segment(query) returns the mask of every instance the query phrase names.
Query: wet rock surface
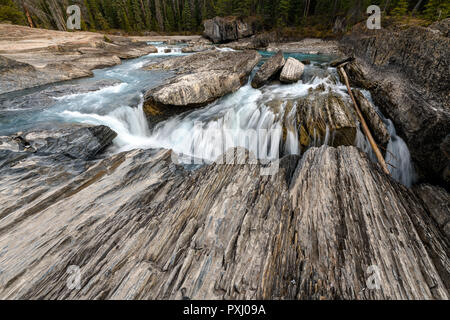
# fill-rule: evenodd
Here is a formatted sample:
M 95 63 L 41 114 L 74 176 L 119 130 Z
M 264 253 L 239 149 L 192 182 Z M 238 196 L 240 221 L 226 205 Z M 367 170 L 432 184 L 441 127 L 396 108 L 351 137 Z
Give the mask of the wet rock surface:
M 148 45 L 144 42 L 135 41 L 125 37 L 113 36 L 106 37 L 102 34 L 86 32 L 64 32 L 11 25 L 0 24 L 0 94 L 4 93 L 77 78 L 92 76 L 92 70 L 116 65 L 121 63 L 121 59 L 127 59 L 139 57 L 157 51 L 155 47 Z
M 382 173 L 357 149 L 350 147 L 332 148 L 310 149 L 298 164 L 289 187 L 286 181 L 286 173 L 290 166 L 281 167 L 278 173 L 271 176 L 262 176 L 260 164 L 239 164 L 237 159 L 246 160 L 235 154 L 235 164 L 224 165 L 214 164 L 190 173 L 173 163 L 170 151 L 136 150 L 89 163 L 79 174 L 72 172 L 53 178 L 53 188 L 49 189 L 49 176 L 31 174 L 38 170 L 28 166 L 27 175 L 9 181 L 9 188 L 2 188 L 1 192 L 8 205 L 3 207 L 0 224 L 1 276 L 0 297 L 29 299 L 180 299 L 184 296 L 194 299 L 421 299 L 448 299 L 448 246 L 430 220 L 422 203 L 414 194 Z M 379 266 L 381 279 L 380 290 L 367 290 L 367 268 L 372 265 Z M 72 265 L 79 266 L 81 273 L 80 289 L 70 290 L 67 286 L 67 268 Z M 22 197 L 29 197 L 27 202 L 15 203 L 13 190 L 23 190 Z M 25 187 L 31 181 L 42 184 L 31 194 Z M 18 163 L 2 166 L 0 170 L 20 170 Z M 51 172 L 57 176 L 63 170 L 55 166 Z
M 271 79 L 278 77 L 279 73 L 282 69 L 285 64 L 285 60 L 282 51 L 279 52 L 267 60 L 256 73 L 253 79 L 251 84 L 253 88 L 260 88 Z
M 305 148 L 311 145 L 315 145 L 325 143 L 327 139 L 327 144 L 334 146 L 346 145 L 347 146 L 353 145 L 355 141 L 357 126 L 354 115 L 348 101 L 344 101 L 341 97 L 332 93 L 323 93 L 319 90 L 304 98 L 297 101 L 298 105 L 297 121 L 300 127 L 300 144 Z
M 18 152 L 22 151 L 34 153 L 36 155 L 62 155 L 68 158 L 86 160 L 84 161 L 95 159 L 97 155 L 107 148 L 118 135 L 109 128 L 105 126 L 97 126 L 77 124 L 61 124 L 55 125 L 51 128 L 41 129 L 34 130 L 6 137 L 1 137 L 0 142 L 0 149 L 14 151 Z

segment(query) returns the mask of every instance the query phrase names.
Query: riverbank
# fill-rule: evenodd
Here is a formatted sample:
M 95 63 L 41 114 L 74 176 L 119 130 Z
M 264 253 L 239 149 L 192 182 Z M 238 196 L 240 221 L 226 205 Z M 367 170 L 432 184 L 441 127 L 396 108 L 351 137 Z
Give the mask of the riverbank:
M 148 45 L 145 41 L 134 40 L 129 38 L 116 36 L 106 36 L 102 34 L 89 32 L 66 32 L 32 28 L 14 25 L 0 24 L 0 94 L 62 81 L 92 76 L 92 70 L 120 64 L 122 59 L 136 58 L 156 51 L 156 47 Z

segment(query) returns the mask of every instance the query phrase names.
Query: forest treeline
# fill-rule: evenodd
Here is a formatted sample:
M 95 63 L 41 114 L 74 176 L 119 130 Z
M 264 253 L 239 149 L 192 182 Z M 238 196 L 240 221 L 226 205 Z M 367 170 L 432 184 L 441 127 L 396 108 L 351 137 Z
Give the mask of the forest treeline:
M 154 31 L 161 32 L 199 32 L 203 30 L 202 21 L 217 16 L 257 16 L 266 30 L 277 28 L 302 26 L 317 22 L 330 27 L 337 17 L 345 17 L 348 23 L 355 23 L 363 18 L 367 7 L 372 4 L 378 5 L 384 14 L 394 16 L 411 16 L 418 17 L 431 21 L 443 19 L 450 16 L 450 0 L 445 0 L 0 0 L 0 21 L 7 21 L 13 23 L 51 29 L 66 30 L 67 15 L 66 11 L 67 7 L 74 4 L 79 5 L 82 11 L 82 30 L 100 30 L 104 31 L 119 29 L 128 32 Z

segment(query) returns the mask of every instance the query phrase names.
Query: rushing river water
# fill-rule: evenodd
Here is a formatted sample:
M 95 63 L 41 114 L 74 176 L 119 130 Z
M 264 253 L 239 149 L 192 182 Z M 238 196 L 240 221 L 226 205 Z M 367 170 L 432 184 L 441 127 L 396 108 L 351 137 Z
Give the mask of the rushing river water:
M 46 124 L 58 122 L 100 124 L 108 126 L 118 134 L 113 146 L 108 152 L 118 152 L 141 148 L 165 148 L 174 150 L 186 163 L 194 158 L 209 162 L 213 161 L 224 152 L 224 145 L 233 146 L 254 147 L 260 159 L 271 160 L 277 159 L 280 154 L 300 154 L 298 131 L 294 118 L 296 106 L 289 110 L 285 110 L 286 104 L 281 103 L 277 110 L 270 106 L 270 101 L 280 101 L 306 96 L 309 89 L 320 86 L 339 94 L 345 99 L 349 99 L 345 86 L 339 82 L 335 69 L 328 68 L 329 57 L 314 55 L 290 54 L 301 60 L 310 59 L 311 65 L 306 65 L 304 79 L 296 84 L 286 85 L 275 84 L 266 86 L 260 89 L 253 89 L 249 83 L 234 93 L 226 96 L 207 106 L 172 118 L 159 124 L 150 130 L 143 111 L 143 93 L 158 85 L 172 74 L 167 72 L 142 70 L 143 66 L 153 60 L 182 55 L 180 47 L 171 47 L 172 52 L 165 53 L 166 47 L 161 43 L 152 43 L 158 47 L 158 53 L 125 62 L 120 66 L 94 71 L 94 78 L 68 82 L 75 85 L 87 84 L 105 80 L 112 80 L 111 84 L 95 91 L 76 92 L 56 97 L 51 106 L 42 110 L 32 108 L 24 110 L 14 108 L 14 102 L 19 93 L 10 94 L 0 98 L 2 109 L 0 115 L 0 134 L 9 134 L 33 128 L 40 124 Z M 386 156 L 393 177 L 409 187 L 413 181 L 413 171 L 408 148 L 402 139 L 396 135 L 392 121 L 383 118 L 392 136 Z M 358 131 L 356 144 L 375 160 L 366 138 Z M 242 132 L 249 129 L 263 131 L 266 134 L 251 141 Z M 284 148 L 281 143 L 283 120 L 287 131 Z M 314 140 L 313 145 L 328 144 L 330 137 L 328 133 L 324 141 Z M 24 94 L 35 93 L 45 88 L 24 91 Z M 264 58 L 270 57 L 271 53 L 261 52 Z M 363 93 L 370 99 L 370 92 Z

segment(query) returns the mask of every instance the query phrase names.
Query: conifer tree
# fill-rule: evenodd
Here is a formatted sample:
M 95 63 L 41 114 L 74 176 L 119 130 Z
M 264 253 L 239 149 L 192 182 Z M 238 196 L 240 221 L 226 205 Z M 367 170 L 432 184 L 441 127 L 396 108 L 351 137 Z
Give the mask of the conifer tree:
M 24 15 L 15 4 L 12 0 L 0 0 L 0 22 L 4 21 L 8 21 L 15 24 L 25 24 L 25 17 Z
M 182 14 L 182 24 L 183 30 L 192 30 L 194 26 L 192 25 L 193 19 L 191 12 L 190 3 L 189 5 L 189 0 L 185 0 L 184 2 L 184 6 Z
M 408 10 L 408 1 L 406 0 L 399 0 L 396 5 L 392 12 L 392 15 L 397 16 L 405 16 Z

